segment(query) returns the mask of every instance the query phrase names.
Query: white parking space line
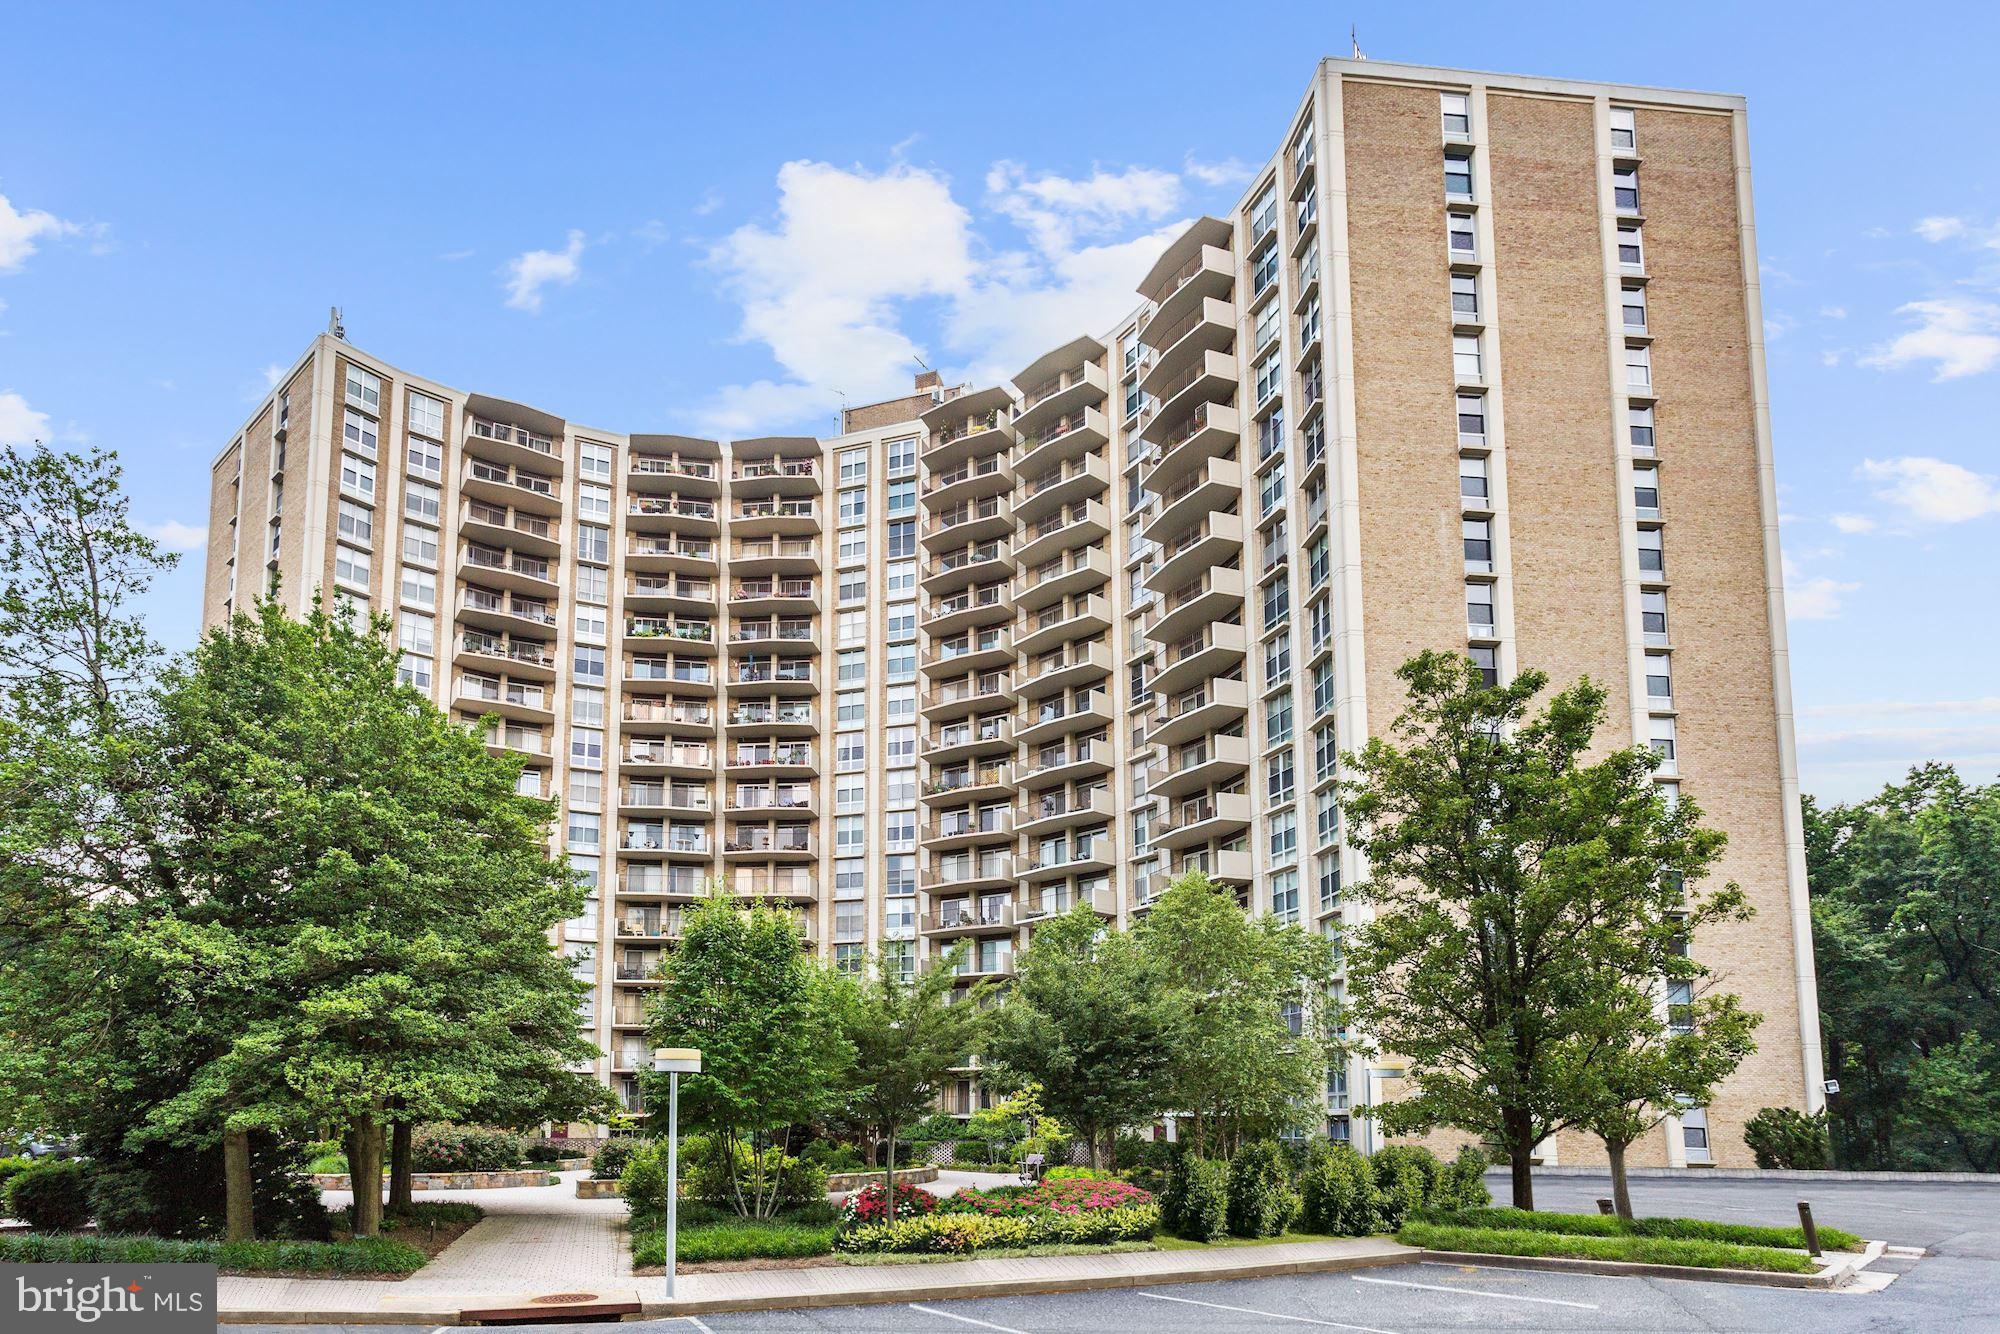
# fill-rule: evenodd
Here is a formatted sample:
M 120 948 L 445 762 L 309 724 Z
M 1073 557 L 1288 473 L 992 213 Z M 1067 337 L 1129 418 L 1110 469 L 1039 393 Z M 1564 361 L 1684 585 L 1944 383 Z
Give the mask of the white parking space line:
M 961 1322 L 1006 1334 L 1025 1334 L 1025 1332 L 1001 1325 L 909 1302 L 908 1307 L 912 1310 Z
M 1350 1324 L 1251 1308 L 1208 1302 L 1156 1293 L 1143 1292 L 1136 1295 L 1149 1298 L 1239 1313 L 1256 1315 L 1260 1317 L 1346 1330 L 1360 1331 L 1364 1334 L 1396 1334 L 1396 1332 L 1373 1327 Z
M 1437 1285 L 1359 1276 L 1355 1276 L 1353 1281 L 1436 1292 L 1478 1296 L 1496 1299 L 1545 1304 L 1595 1311 L 1600 1309 L 1598 1305 L 1580 1302 L 1497 1292 L 1443 1285 Z
M 684 1316 L 679 1318 L 687 1320 L 692 1326 L 703 1334 L 714 1334 L 713 1330 L 703 1322 L 697 1318 L 692 1316 Z

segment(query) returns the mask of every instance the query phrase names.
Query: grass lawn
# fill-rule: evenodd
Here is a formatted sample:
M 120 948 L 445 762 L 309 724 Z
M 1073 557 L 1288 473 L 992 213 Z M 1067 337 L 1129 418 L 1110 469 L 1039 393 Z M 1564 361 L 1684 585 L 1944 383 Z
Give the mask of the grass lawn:
M 1621 1236 L 1683 1239 L 1800 1250 L 1806 1247 L 1802 1229 L 1717 1222 L 1703 1219 L 1659 1217 L 1642 1217 L 1627 1221 L 1605 1215 L 1523 1211 L 1506 1207 L 1455 1211 L 1433 1211 L 1416 1220 L 1446 1225 L 1593 1236 Z M 1861 1237 L 1834 1227 L 1819 1227 L 1820 1244 L 1826 1249 L 1860 1251 L 1866 1243 Z
M 1481 1227 L 1412 1221 L 1397 1232 L 1397 1241 L 1434 1250 L 1504 1255 L 1593 1259 L 1708 1268 L 1726 1268 L 1810 1274 L 1819 1268 L 1804 1252 L 1710 1240 L 1626 1235 L 1589 1235 L 1522 1228 Z

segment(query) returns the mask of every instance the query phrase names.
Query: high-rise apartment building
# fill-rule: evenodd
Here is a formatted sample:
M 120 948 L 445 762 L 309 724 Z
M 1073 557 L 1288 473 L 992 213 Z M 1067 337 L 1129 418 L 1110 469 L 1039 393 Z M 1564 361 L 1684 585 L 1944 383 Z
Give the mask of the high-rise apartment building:
M 1744 109 L 1735 97 L 1328 59 L 1236 210 L 1192 223 L 1142 279 L 1133 315 L 1048 352 L 1005 384 L 949 388 L 923 376 L 911 397 L 847 411 L 841 435 L 728 441 L 609 431 L 406 373 L 330 335 L 318 339 L 215 462 L 206 610 L 212 624 L 277 574 L 293 607 L 325 587 L 394 619 L 407 679 L 526 762 L 523 785 L 561 802 L 560 846 L 597 891 L 564 940 L 595 989 L 581 1021 L 605 1051 L 598 1073 L 633 1101 L 644 1003 L 683 906 L 708 881 L 795 906 L 816 949 L 856 969 L 877 951 L 907 970 L 962 942 L 965 978 L 1006 978 L 1038 922 L 1079 902 L 1129 923 L 1177 872 L 1198 866 L 1237 890 L 1245 906 L 1335 936 L 1357 911 L 1340 893 L 1365 870 L 1346 845 L 1333 792 L 1340 752 L 1385 729 L 1403 703 L 1394 668 L 1425 647 L 1465 650 L 1496 678 L 1535 665 L 1562 684 L 1586 673 L 1613 697 L 1602 745 L 1652 744 L 1669 794 L 1686 787 L 1731 840 L 1719 874 L 1742 883 L 1756 919 L 1700 932 L 1690 946 L 1764 1019 L 1757 1052 L 1705 1108 L 1688 1108 L 1633 1154 L 1635 1162 L 1742 1162 L 1741 1124 L 1762 1105 L 1822 1103 Z M 1327 1088 L 1328 1133 L 1347 1135 L 1349 1105 L 1395 1097 L 1402 1071 L 1391 1053 L 1337 1073 Z M 946 1110 L 968 1112 L 985 1096 L 969 1069 Z M 1598 1151 L 1567 1139 L 1547 1151 L 1569 1161 Z

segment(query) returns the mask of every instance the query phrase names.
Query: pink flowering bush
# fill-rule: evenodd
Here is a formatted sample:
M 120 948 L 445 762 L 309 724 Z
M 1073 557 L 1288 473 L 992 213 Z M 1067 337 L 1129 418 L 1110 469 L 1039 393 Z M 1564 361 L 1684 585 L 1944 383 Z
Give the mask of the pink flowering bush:
M 887 1221 L 888 1213 L 885 1193 L 881 1183 L 872 1183 L 848 1195 L 843 1207 L 840 1220 L 843 1229 Z M 938 1206 L 937 1197 L 915 1185 L 899 1182 L 895 1188 L 895 1210 L 897 1218 L 932 1213 Z
M 1117 1179 L 1071 1179 L 1045 1181 L 1033 1187 L 1002 1187 L 987 1189 L 962 1189 L 939 1205 L 941 1212 L 985 1215 L 991 1217 L 1026 1217 L 1050 1214 L 1074 1216 L 1151 1205 L 1152 1193 Z

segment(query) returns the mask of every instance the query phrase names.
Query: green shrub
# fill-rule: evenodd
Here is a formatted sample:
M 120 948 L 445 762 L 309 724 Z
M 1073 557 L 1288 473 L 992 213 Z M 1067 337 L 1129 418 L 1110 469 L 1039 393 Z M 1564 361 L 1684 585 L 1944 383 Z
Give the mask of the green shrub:
M 437 1123 L 416 1126 L 412 1136 L 412 1158 L 414 1171 L 427 1173 L 506 1170 L 520 1165 L 524 1151 L 524 1140 L 519 1134 L 489 1127 Z
M 1285 1150 L 1272 1139 L 1246 1143 L 1237 1152 L 1230 1165 L 1228 1178 L 1227 1227 L 1232 1236 L 1247 1238 L 1275 1236 L 1285 1231 L 1298 1215 L 1300 1199 L 1290 1187 Z
M 548 1140 L 535 1140 L 525 1146 L 523 1157 L 527 1164 L 551 1164 L 580 1158 L 589 1159 L 594 1141 L 583 1140 L 552 1141 Z
M 991 1166 L 999 1160 L 1005 1148 L 984 1140 L 965 1138 L 954 1142 L 951 1165 L 976 1170 L 982 1170 Z
M 665 1143 L 647 1141 L 628 1155 L 619 1176 L 620 1190 L 634 1220 L 649 1220 L 664 1216 L 668 1195 L 667 1153 Z
M 1333 1144 L 1322 1141 L 1312 1150 L 1301 1184 L 1301 1226 L 1308 1232 L 1335 1235 L 1370 1235 L 1380 1227 L 1374 1205 L 1373 1181 L 1367 1160 L 1348 1143 Z
M 1808 1273 L 1817 1268 L 1808 1255 L 1793 1251 L 1699 1240 L 1629 1236 L 1592 1236 L 1519 1229 L 1478 1228 L 1417 1221 L 1405 1225 L 1395 1234 L 1400 1242 L 1433 1250 L 1506 1255 L 1571 1257 L 1644 1263 Z
M 1566 1235 L 1614 1237 L 1626 1236 L 1705 1241 L 1741 1245 L 1802 1249 L 1805 1243 L 1801 1228 L 1762 1226 L 1682 1218 L 1640 1218 L 1628 1221 L 1605 1215 L 1532 1212 L 1506 1208 L 1478 1208 L 1452 1211 L 1436 1210 L 1427 1212 L 1420 1221 L 1447 1226 L 1539 1232 Z M 1832 1249 L 1858 1249 L 1864 1244 L 1860 1236 L 1835 1228 L 1818 1228 L 1822 1246 Z
M 39 1231 L 66 1232 L 80 1229 L 91 1220 L 92 1168 L 82 1160 L 45 1160 L 37 1162 L 15 1174 L 8 1184 L 8 1213 Z
M 645 1141 L 629 1137 L 611 1137 L 599 1144 L 591 1159 L 591 1170 L 593 1178 L 600 1180 L 618 1179 L 633 1155 L 644 1145 Z
M 337 1151 L 314 1156 L 308 1160 L 305 1171 L 312 1174 L 345 1175 L 349 1170 L 349 1164 L 344 1153 Z
M 1048 1181 L 1079 1180 L 1098 1180 L 1113 1179 L 1115 1175 L 1100 1169 L 1094 1169 L 1087 1166 L 1074 1166 L 1065 1165 L 1047 1168 L 1042 1179 Z
M 1377 1150 L 1368 1158 L 1374 1189 L 1374 1205 L 1383 1229 L 1392 1231 L 1401 1226 L 1405 1219 L 1420 1212 L 1435 1195 L 1439 1173 L 1437 1161 L 1429 1151 L 1418 1146 L 1392 1145 Z
M 1827 1113 L 1807 1114 L 1791 1107 L 1765 1107 L 1745 1124 L 1743 1135 L 1745 1144 L 1752 1151 L 1757 1167 L 1764 1169 L 1821 1170 L 1831 1165 L 1831 1150 Z
M 733 1213 L 739 1177 L 746 1197 L 750 1189 L 751 1157 L 748 1145 L 737 1144 L 732 1167 L 731 1156 L 709 1136 L 691 1136 L 682 1142 L 680 1161 L 683 1194 L 686 1199 L 719 1206 Z M 667 1144 L 652 1140 L 630 1155 L 620 1177 L 621 1191 L 635 1218 L 663 1217 L 666 1203 Z M 778 1206 L 785 1209 L 824 1201 L 827 1172 L 818 1165 L 767 1150 L 765 1169 L 778 1175 Z
M 1483 1177 L 1489 1162 L 1488 1154 L 1479 1146 L 1467 1145 L 1462 1147 L 1453 1160 L 1442 1168 L 1435 1193 L 1425 1207 L 1436 1209 L 1477 1209 L 1491 1205 L 1492 1197 Z
M 194 1241 L 105 1235 L 12 1235 L 0 1235 L 0 1263 L 202 1263 L 219 1265 L 224 1271 L 332 1274 L 408 1274 L 422 1267 L 427 1260 L 422 1250 L 386 1236 L 337 1242 L 266 1240 L 243 1242 Z
M 0 1157 L 0 1207 L 4 1206 L 7 1188 L 13 1177 L 33 1165 L 35 1160 L 24 1156 Z
M 972 1254 L 981 1251 L 1043 1245 L 1105 1245 L 1150 1239 L 1159 1226 L 1160 1212 L 1157 1205 L 1148 1204 L 1067 1214 L 1052 1212 L 1010 1216 L 942 1212 L 900 1218 L 894 1223 L 865 1224 L 848 1230 L 836 1241 L 836 1249 L 852 1253 Z
M 762 1258 L 794 1258 L 827 1255 L 833 1250 L 836 1228 L 830 1221 L 816 1226 L 792 1220 L 753 1221 L 734 1218 L 700 1226 L 682 1227 L 677 1236 L 677 1260 L 684 1263 Z M 665 1231 L 649 1231 L 633 1236 L 633 1263 L 642 1267 L 665 1264 Z
M 801 1160 L 812 1163 L 824 1169 L 829 1173 L 843 1173 L 864 1170 L 867 1166 L 864 1156 L 855 1146 L 845 1143 L 837 1143 L 821 1139 L 815 1139 L 807 1144 L 797 1155 Z
M 1229 1209 L 1229 1168 L 1226 1162 L 1183 1154 L 1169 1170 L 1159 1203 L 1162 1225 L 1172 1235 L 1193 1241 L 1212 1242 L 1227 1234 Z
M 1165 1168 L 1148 1165 L 1140 1165 L 1123 1169 L 1116 1173 L 1116 1178 L 1140 1187 L 1156 1195 L 1164 1190 L 1167 1178 L 1167 1172 Z

